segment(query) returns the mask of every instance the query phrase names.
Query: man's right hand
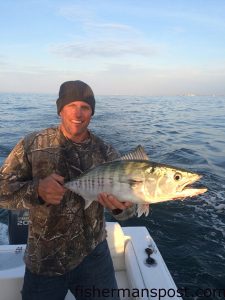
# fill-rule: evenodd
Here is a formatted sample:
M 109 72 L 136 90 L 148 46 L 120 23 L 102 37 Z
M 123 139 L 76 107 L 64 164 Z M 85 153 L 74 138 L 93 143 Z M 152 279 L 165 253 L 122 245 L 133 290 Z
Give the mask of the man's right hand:
M 38 191 L 38 195 L 48 204 L 58 205 L 61 201 L 66 190 L 63 185 L 64 183 L 64 177 L 61 176 L 55 173 L 52 173 L 52 174 L 45 178 L 39 180 Z

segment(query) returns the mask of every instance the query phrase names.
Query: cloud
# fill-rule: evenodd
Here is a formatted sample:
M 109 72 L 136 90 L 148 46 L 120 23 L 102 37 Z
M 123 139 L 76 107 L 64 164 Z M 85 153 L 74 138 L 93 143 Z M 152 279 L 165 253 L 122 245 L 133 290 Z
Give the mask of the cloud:
M 219 95 L 225 94 L 225 88 L 223 84 L 225 77 L 225 68 L 217 69 L 212 67 L 208 69 L 191 67 L 189 68 L 182 67 L 172 68 L 154 67 L 156 68 L 138 67 L 131 67 L 130 65 L 122 64 L 112 64 L 104 71 L 95 72 L 94 84 L 95 82 L 94 88 L 97 94 L 132 95 L 162 95 L 166 96 L 173 95 L 182 95 L 186 93 L 192 93 L 200 95 L 210 95 L 214 94 Z M 101 82 L 104 77 L 104 86 Z M 213 73 L 213 80 L 211 74 Z
M 0 67 L 3 67 L 4 68 L 8 66 L 9 64 L 7 61 L 7 57 L 5 55 L 1 55 L 0 53 Z
M 62 44 L 54 45 L 50 46 L 50 52 L 55 53 L 53 54 L 59 55 L 65 58 L 73 58 L 71 59 L 77 58 L 98 57 L 102 58 L 103 57 L 119 57 L 119 56 L 123 57 L 127 55 L 150 56 L 156 56 L 159 52 L 159 47 L 157 46 L 142 42 L 143 43 L 135 43 L 132 41 L 122 41 L 120 39 L 116 40 L 107 40 L 85 41 L 80 41 Z
M 0 67 L 3 67 L 4 68 L 8 66 L 9 64 L 2 60 L 1 59 L 0 57 Z
M 96 95 L 163 95 L 167 96 L 172 95 L 181 95 L 187 93 L 206 95 L 214 94 L 217 95 L 225 95 L 225 89 L 224 85 L 225 77 L 225 67 L 217 68 L 212 66 L 209 68 L 201 68 L 197 69 L 193 67 L 187 68 L 183 67 L 175 68 L 151 67 L 153 68 L 143 67 L 136 67 L 121 62 L 117 64 L 113 63 L 103 70 L 94 70 L 90 67 L 89 71 L 85 70 L 80 70 L 75 69 L 71 71 L 62 69 L 54 70 L 44 68 L 35 68 L 35 72 L 30 70 L 24 71 L 13 70 L 6 72 L 0 71 L 1 88 L 0 92 L 27 92 L 52 93 L 57 94 L 60 84 L 65 81 L 79 79 L 89 83 Z
M 90 23 L 89 22 L 90 26 L 100 28 L 104 28 L 104 29 L 106 28 L 120 30 L 125 30 L 125 31 L 129 30 L 133 30 L 133 28 L 132 27 L 125 24 L 115 23 Z
M 97 34 L 109 36 L 115 34 L 115 35 L 130 34 L 134 35 L 135 34 L 141 34 L 135 28 L 131 26 L 124 23 L 118 22 L 108 22 L 107 15 L 110 15 L 110 9 L 106 4 L 105 8 L 107 11 L 106 16 L 101 14 L 101 10 L 98 10 L 96 6 L 84 4 L 86 3 L 82 1 L 82 5 L 76 4 L 78 5 L 66 5 L 59 8 L 58 14 L 63 17 L 67 20 L 71 22 L 75 23 L 83 30 L 84 34 L 89 35 Z
M 76 23 L 83 35 L 72 37 L 72 40 L 64 43 L 51 45 L 49 51 L 60 57 L 71 59 L 93 58 L 93 57 L 101 59 L 108 58 L 115 58 L 122 57 L 128 59 L 126 56 L 134 56 L 151 57 L 157 55 L 161 52 L 161 45 L 154 44 L 147 39 L 144 38 L 143 33 L 134 27 L 125 23 L 117 22 L 109 22 L 107 17 L 110 13 L 110 9 L 115 9 L 114 4 L 110 6 L 101 6 L 101 10 L 98 10 L 96 5 L 91 5 L 86 2 L 82 2 L 82 6 L 78 3 L 75 5 L 66 5 L 59 8 L 59 14 L 71 22 Z M 107 10 L 102 14 L 103 7 Z M 117 4 L 116 9 L 118 10 Z
M 73 22 L 77 22 L 81 23 L 83 27 L 96 28 L 108 29 L 123 30 L 127 31 L 128 30 L 132 30 L 132 27 L 128 25 L 119 23 L 114 23 L 104 22 L 104 20 L 99 20 L 96 15 L 95 11 L 89 8 L 85 8 L 78 6 L 73 5 L 71 6 L 65 6 L 60 8 L 59 13 L 60 15 Z
M 58 10 L 58 14 L 63 17 L 70 21 L 76 22 L 78 21 L 87 22 L 95 17 L 95 13 L 94 10 L 90 9 L 90 7 L 83 5 L 84 6 L 74 5 L 63 5 L 65 6 L 61 6 Z

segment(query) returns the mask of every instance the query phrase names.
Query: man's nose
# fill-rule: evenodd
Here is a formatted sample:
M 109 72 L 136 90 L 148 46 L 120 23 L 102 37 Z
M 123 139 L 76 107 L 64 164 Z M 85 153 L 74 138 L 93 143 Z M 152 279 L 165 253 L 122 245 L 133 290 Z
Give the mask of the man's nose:
M 75 113 L 74 113 L 76 117 L 81 117 L 82 113 L 82 112 L 80 108 L 76 108 L 75 111 Z

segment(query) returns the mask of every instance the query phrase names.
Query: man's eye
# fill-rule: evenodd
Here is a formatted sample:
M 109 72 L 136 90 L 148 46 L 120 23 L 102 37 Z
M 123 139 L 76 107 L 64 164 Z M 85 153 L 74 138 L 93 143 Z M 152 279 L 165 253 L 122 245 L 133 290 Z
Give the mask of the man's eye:
M 84 110 L 89 111 L 91 109 L 89 107 L 85 106 L 81 108 Z

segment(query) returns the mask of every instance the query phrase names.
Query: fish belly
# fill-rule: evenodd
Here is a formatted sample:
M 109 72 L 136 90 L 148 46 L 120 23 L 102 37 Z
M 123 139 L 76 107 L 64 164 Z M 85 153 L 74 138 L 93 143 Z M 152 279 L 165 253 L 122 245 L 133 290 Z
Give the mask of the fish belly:
M 76 180 L 69 182 L 65 185 L 67 188 L 80 195 L 86 200 L 93 201 L 97 199 L 98 194 L 103 193 L 112 194 L 121 201 L 130 201 L 136 203 L 140 203 L 140 200 L 134 192 L 133 188 L 130 184 L 126 177 L 121 177 L 121 174 L 119 172 L 115 172 L 115 170 L 108 169 L 103 172 L 98 170 L 88 173 Z

